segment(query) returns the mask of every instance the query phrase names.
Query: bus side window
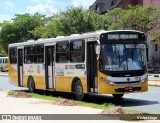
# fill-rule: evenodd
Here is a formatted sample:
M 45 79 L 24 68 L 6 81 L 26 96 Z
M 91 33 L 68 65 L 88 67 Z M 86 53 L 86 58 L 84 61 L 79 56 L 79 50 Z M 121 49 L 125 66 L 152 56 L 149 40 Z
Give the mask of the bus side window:
M 66 42 L 57 43 L 56 46 L 56 62 L 65 63 L 63 62 L 68 62 L 69 58 L 68 55 L 69 57 L 69 42 L 68 41 Z
M 34 63 L 43 63 L 44 61 L 44 45 L 36 45 L 38 46 L 34 46 Z
M 10 62 L 12 64 L 16 64 L 17 62 L 17 48 L 16 47 L 12 47 L 12 49 L 11 47 L 9 51 L 11 52 L 9 52 Z
M 85 52 L 85 44 L 84 40 L 80 40 L 76 41 L 71 41 L 70 44 L 70 61 L 73 62 L 84 62 L 85 58 L 85 54 L 84 56 Z
M 33 46 L 31 45 L 32 46 L 28 46 L 24 48 L 24 63 L 33 63 L 33 58 L 34 54 L 33 50 Z

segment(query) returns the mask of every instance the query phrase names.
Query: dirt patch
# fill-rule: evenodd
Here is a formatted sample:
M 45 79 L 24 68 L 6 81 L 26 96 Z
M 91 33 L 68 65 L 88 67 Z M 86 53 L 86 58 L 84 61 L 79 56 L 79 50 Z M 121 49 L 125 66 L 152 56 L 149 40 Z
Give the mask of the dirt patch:
M 54 102 L 55 105 L 70 106 L 74 106 L 77 105 L 74 101 L 65 99 L 63 99 L 57 102 Z
M 124 109 L 120 106 L 119 106 L 106 110 L 102 111 L 101 114 L 129 114 L 127 113 L 126 113 Z
M 14 94 L 10 95 L 8 96 L 10 96 L 18 98 L 29 98 L 33 97 L 29 94 L 25 92 L 20 91 L 16 91 Z

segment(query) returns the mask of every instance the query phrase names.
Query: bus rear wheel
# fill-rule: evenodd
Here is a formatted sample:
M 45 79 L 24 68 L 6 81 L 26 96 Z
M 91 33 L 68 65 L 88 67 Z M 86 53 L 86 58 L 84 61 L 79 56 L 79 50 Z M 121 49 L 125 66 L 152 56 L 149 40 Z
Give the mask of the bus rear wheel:
M 75 95 L 78 101 L 79 99 L 80 101 L 84 99 L 83 87 L 81 81 L 79 80 L 77 80 L 75 84 Z
M 29 77 L 28 82 L 29 93 L 30 92 L 35 92 L 35 85 L 34 81 L 32 77 Z
M 114 99 L 117 99 L 115 100 L 120 99 L 122 98 L 124 94 L 113 94 Z

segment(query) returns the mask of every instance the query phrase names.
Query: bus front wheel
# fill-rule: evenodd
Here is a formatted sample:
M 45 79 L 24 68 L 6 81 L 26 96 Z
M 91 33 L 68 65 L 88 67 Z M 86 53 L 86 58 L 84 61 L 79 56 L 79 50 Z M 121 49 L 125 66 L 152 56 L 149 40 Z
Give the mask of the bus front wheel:
M 35 85 L 34 81 L 32 77 L 29 77 L 28 82 L 29 93 L 30 92 L 34 92 L 35 90 Z
M 82 84 L 80 80 L 77 80 L 75 84 L 75 95 L 78 101 L 79 99 L 80 101 L 83 100 L 84 97 L 83 88 Z
M 122 98 L 124 94 L 113 94 L 114 99 L 121 99 Z

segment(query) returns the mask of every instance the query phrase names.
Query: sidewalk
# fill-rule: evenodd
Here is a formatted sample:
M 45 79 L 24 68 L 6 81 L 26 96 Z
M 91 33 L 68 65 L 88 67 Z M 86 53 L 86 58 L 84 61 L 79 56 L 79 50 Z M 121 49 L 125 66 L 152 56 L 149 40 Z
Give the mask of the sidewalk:
M 0 72 L 0 76 L 8 76 L 8 72 Z
M 160 86 L 160 81 L 156 81 L 148 80 L 148 85 L 155 86 Z

